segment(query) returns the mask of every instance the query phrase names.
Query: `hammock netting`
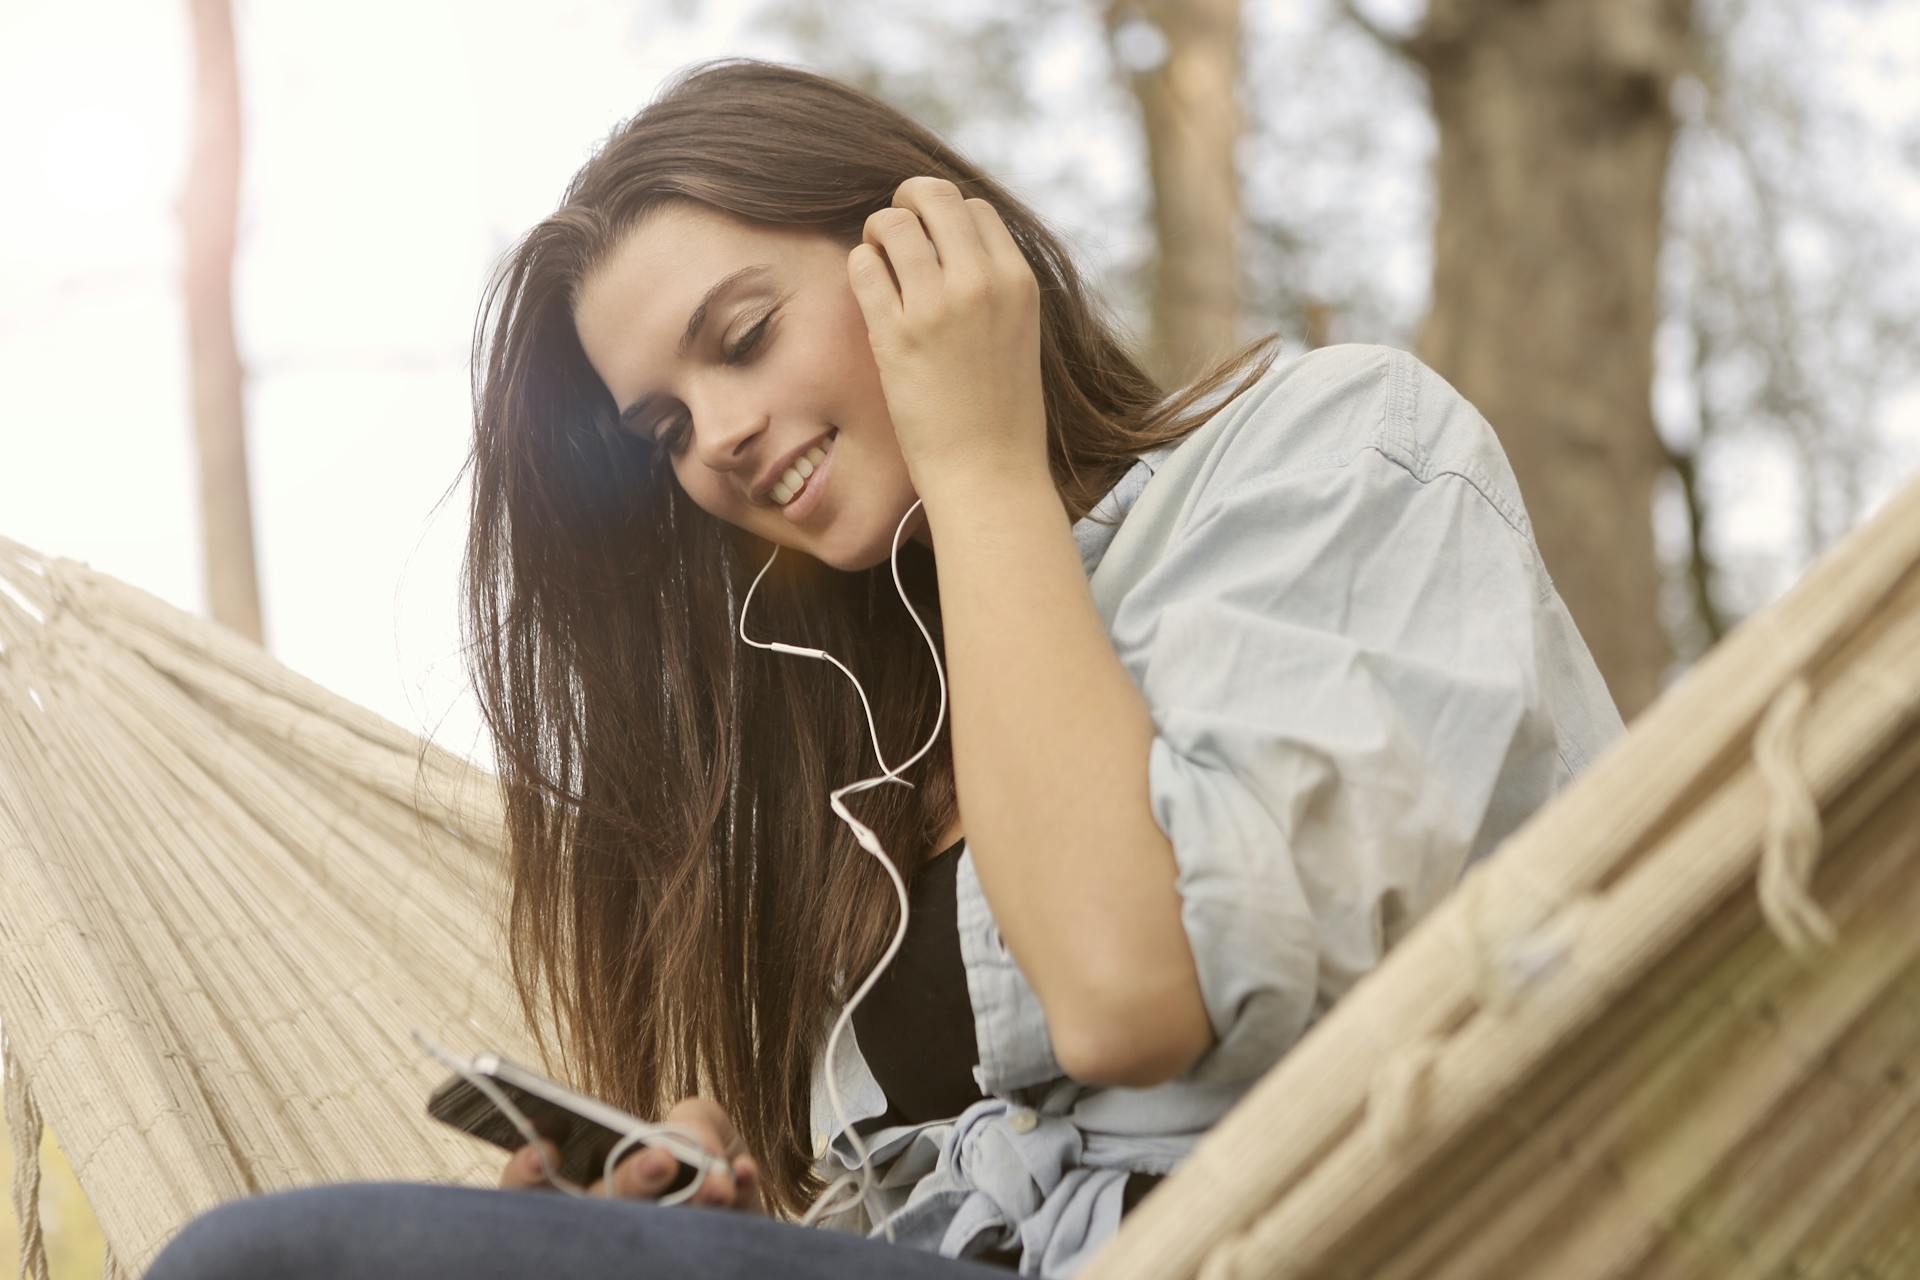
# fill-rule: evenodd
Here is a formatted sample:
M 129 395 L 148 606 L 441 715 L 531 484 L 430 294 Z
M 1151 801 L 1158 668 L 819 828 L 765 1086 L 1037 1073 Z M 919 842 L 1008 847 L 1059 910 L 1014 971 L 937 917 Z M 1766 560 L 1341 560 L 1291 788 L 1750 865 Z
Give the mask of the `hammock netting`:
M 1574 783 L 1485 860 L 1271 1070 L 1132 1214 L 1082 1275 L 1095 1279 L 1405 1278 L 1920 1275 L 1920 483 L 1912 485 L 1814 565 L 1790 593 L 1719 644 Z M 86 566 L 0 540 L 0 1010 L 24 1277 L 46 1278 L 37 1202 L 41 1124 L 55 1130 L 107 1241 L 109 1276 L 138 1275 L 185 1222 L 226 1199 L 317 1182 L 388 1178 L 495 1187 L 501 1154 L 427 1118 L 424 1098 L 445 1072 L 408 1034 L 545 1064 L 505 974 L 503 835 L 496 778 L 287 669 L 251 643 Z

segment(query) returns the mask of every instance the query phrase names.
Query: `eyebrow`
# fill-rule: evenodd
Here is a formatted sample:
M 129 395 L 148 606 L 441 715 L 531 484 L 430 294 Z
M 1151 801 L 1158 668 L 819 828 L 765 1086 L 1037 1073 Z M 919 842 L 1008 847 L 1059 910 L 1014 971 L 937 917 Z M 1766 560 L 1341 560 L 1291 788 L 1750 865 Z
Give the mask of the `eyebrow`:
M 714 305 L 723 299 L 735 287 L 758 275 L 772 270 L 771 264 L 753 264 L 728 274 L 709 288 L 691 314 L 676 349 L 677 355 L 683 359 L 700 334 Z M 619 423 L 622 429 L 631 429 L 654 398 L 650 394 L 635 401 L 620 412 Z

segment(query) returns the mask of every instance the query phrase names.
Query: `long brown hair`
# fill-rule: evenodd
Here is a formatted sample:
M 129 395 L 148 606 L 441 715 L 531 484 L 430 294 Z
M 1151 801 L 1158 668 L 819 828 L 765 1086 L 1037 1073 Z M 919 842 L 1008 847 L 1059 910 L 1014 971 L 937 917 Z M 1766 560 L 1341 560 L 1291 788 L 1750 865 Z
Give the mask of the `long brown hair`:
M 683 1096 L 705 1094 L 729 1111 L 761 1166 L 770 1210 L 793 1218 L 821 1191 L 808 1134 L 811 1069 L 835 1018 L 898 928 L 892 884 L 827 806 L 829 790 L 879 773 L 859 696 L 830 665 L 748 647 L 735 636 L 740 603 L 774 546 L 699 509 L 636 434 L 619 429 L 615 404 L 584 356 L 571 316 L 578 289 L 627 231 L 664 201 L 693 201 L 757 223 L 810 229 L 850 249 L 908 176 L 934 174 L 991 203 L 1028 259 L 1041 289 L 1041 356 L 1050 470 L 1071 518 L 1080 520 L 1146 449 L 1185 437 L 1215 410 L 1193 408 L 1279 335 L 1254 341 L 1170 400 L 1130 356 L 1056 237 L 1032 211 L 923 127 L 880 100 L 828 78 L 764 60 L 729 58 L 691 65 L 611 136 L 569 183 L 560 206 L 512 247 L 486 290 L 475 331 L 471 522 L 462 577 L 464 637 L 503 792 L 510 881 L 505 923 L 513 982 L 543 1056 L 542 1003 L 559 1031 L 566 1079 L 624 1109 L 654 1117 Z M 845 573 L 788 549 L 754 593 L 756 638 L 826 649 L 859 676 L 892 767 L 926 741 L 941 705 L 935 667 L 885 565 Z M 957 813 L 946 725 L 905 786 L 884 785 L 847 798 L 908 878 Z M 938 644 L 942 635 L 933 552 L 910 540 L 897 553 L 902 583 Z M 1232 390 L 1235 397 L 1271 366 L 1274 350 Z

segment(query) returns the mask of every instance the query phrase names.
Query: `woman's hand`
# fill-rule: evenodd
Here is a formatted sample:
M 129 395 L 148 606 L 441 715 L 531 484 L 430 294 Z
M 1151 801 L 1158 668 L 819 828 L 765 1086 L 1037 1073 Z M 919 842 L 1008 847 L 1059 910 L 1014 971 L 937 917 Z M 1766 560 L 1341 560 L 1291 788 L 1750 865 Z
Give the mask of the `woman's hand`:
M 1001 218 L 986 200 L 962 197 L 956 184 L 942 178 L 916 175 L 898 186 L 891 206 L 868 217 L 862 243 L 849 251 L 849 280 L 861 309 L 899 445 L 919 493 L 956 475 L 991 480 L 1050 478 L 1040 364 L 1040 293 L 1034 273 Z
M 704 1185 L 685 1203 L 718 1206 L 765 1214 L 757 1162 L 742 1150 L 739 1136 L 728 1114 L 713 1101 L 689 1096 L 670 1110 L 663 1121 L 696 1136 L 705 1150 L 728 1161 L 730 1172 L 708 1172 Z M 656 1200 L 665 1193 L 680 1164 L 666 1149 L 635 1146 L 615 1165 L 613 1191 L 616 1198 Z M 551 1187 L 532 1144 L 524 1144 L 510 1156 L 499 1181 L 501 1189 L 541 1189 Z M 549 1161 L 557 1168 L 560 1154 L 553 1142 L 541 1140 Z M 604 1177 L 590 1184 L 589 1195 L 604 1195 Z

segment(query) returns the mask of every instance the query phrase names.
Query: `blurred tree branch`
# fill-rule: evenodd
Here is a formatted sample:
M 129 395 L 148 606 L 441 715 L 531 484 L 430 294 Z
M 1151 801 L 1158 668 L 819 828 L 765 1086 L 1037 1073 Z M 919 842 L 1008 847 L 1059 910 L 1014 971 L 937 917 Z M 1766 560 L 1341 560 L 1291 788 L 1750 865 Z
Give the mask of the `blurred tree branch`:
M 1728 625 L 1715 600 L 1718 569 L 1711 556 L 1706 535 L 1707 514 L 1698 473 L 1698 457 L 1714 434 L 1714 417 L 1710 404 L 1699 402 L 1696 444 L 1688 450 L 1666 443 L 1668 461 L 1679 483 L 1687 519 L 1687 563 L 1685 576 L 1695 619 L 1704 632 L 1704 643 L 1698 646 L 1700 653 L 1713 646 L 1728 632 Z M 1711 337 L 1696 326 L 1694 377 L 1697 388 L 1711 349 Z
M 1362 9 L 1356 0 L 1332 0 L 1337 9 L 1356 29 L 1364 33 L 1384 51 L 1395 57 L 1404 58 L 1417 63 L 1423 60 L 1416 50 L 1413 35 L 1390 32 L 1380 25 Z
M 235 335 L 232 296 L 242 138 L 237 64 L 232 16 L 228 0 L 189 0 L 196 87 L 192 152 L 179 210 L 185 241 L 185 301 L 189 345 L 192 419 L 196 437 L 204 563 L 212 619 L 259 643 L 263 637 L 248 474 L 242 368 Z
M 1409 32 L 1394 32 L 1384 27 L 1361 7 L 1359 0 L 1330 0 L 1334 7 L 1354 28 L 1362 32 L 1384 52 L 1407 61 L 1424 70 L 1431 70 L 1441 61 L 1458 56 L 1476 40 L 1483 38 L 1487 29 L 1488 10 L 1473 0 L 1431 0 L 1418 26 Z
M 1864 517 L 1867 489 L 1884 468 L 1885 449 L 1873 430 L 1890 390 L 1920 375 L 1920 278 L 1911 253 L 1913 229 L 1876 187 L 1877 174 L 1900 171 L 1899 137 L 1883 137 L 1839 99 L 1843 46 L 1826 29 L 1874 11 L 1872 0 L 1839 5 L 1755 5 L 1746 0 L 1701 0 L 1700 68 L 1675 101 L 1682 118 L 1668 230 L 1667 312 L 1694 348 L 1687 373 L 1697 420 L 1663 422 L 1667 438 L 1695 435 L 1685 452 L 1702 475 L 1770 448 L 1784 449 L 1797 490 L 1796 534 L 1773 549 L 1773 570 L 1759 575 L 1751 554 L 1744 574 L 1729 581 L 1722 567 L 1727 555 L 1706 550 L 1722 534 L 1703 480 L 1683 476 L 1694 543 L 1674 571 L 1687 576 L 1693 616 L 1676 624 L 1701 636 L 1696 653 L 1784 588 L 1787 579 Z

